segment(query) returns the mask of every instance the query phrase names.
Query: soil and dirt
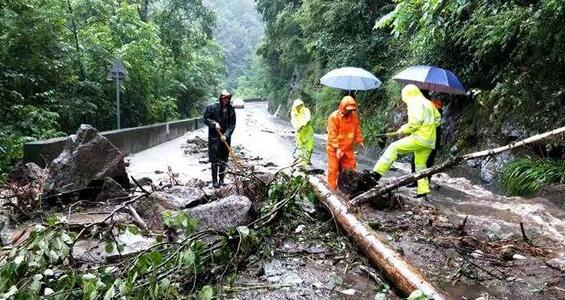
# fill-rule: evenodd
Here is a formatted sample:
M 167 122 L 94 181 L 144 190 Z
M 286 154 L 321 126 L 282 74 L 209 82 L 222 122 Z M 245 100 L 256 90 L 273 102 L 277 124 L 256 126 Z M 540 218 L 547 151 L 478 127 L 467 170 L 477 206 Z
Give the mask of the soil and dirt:
M 471 299 L 482 297 L 490 299 L 558 299 L 563 297 L 564 274 L 563 270 L 550 266 L 551 259 L 562 260 L 563 245 L 525 229 L 526 238 L 522 235 L 519 224 L 509 230 L 497 227 L 495 223 L 489 224 L 473 218 L 463 217 L 447 217 L 430 202 L 420 202 L 411 197 L 411 190 L 404 188 L 394 194 L 394 206 L 384 209 L 377 208 L 373 205 L 362 206 L 359 210 L 360 217 L 379 233 L 380 237 L 388 242 L 414 265 L 423 271 L 430 280 L 450 294 Z

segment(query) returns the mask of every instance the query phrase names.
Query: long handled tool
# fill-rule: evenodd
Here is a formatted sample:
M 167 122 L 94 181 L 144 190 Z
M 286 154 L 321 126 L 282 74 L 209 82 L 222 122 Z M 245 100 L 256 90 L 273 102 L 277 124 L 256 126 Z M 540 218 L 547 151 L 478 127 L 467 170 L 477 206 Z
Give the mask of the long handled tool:
M 384 149 L 384 148 L 386 144 L 388 136 L 389 137 L 393 138 L 394 137 L 398 137 L 399 135 L 399 133 L 395 132 L 387 132 L 389 133 L 377 134 L 376 136 L 378 139 L 377 146 Z
M 233 150 L 227 142 L 225 137 L 217 127 L 216 126 L 216 131 L 220 137 L 224 145 L 229 152 L 230 157 L 235 161 L 239 168 L 240 167 L 242 169 L 244 168 L 242 163 L 241 163 L 239 159 Z
M 380 134 L 375 135 L 375 137 L 395 137 L 399 135 L 399 133 L 395 132 L 390 132 L 386 133 Z

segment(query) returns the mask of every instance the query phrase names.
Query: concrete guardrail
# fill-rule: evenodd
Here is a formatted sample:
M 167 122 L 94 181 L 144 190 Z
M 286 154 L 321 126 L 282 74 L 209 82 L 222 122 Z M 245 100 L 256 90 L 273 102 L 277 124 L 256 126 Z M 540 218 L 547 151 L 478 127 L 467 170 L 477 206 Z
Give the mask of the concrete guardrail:
M 101 132 L 101 134 L 107 138 L 121 151 L 126 154 L 136 153 L 151 148 L 160 144 L 182 136 L 187 132 L 195 130 L 205 126 L 202 117 L 197 117 L 183 120 L 124 129 Z M 24 154 L 23 162 L 34 162 L 43 168 L 47 165 L 61 153 L 64 147 L 67 137 L 62 137 L 46 140 L 26 143 L 23 148 Z

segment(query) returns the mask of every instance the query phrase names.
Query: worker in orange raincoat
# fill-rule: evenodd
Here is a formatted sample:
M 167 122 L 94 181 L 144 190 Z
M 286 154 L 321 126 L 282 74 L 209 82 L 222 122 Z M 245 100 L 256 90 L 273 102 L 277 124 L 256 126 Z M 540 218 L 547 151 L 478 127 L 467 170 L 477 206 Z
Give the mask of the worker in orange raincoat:
M 356 161 L 354 151 L 355 143 L 364 148 L 363 138 L 357 113 L 357 104 L 353 97 L 349 96 L 345 96 L 341 101 L 338 109 L 329 116 L 327 125 L 328 137 L 327 144 L 328 168 L 328 184 L 334 191 L 337 187 L 337 181 L 339 172 L 348 169 L 352 169 L 356 168 Z

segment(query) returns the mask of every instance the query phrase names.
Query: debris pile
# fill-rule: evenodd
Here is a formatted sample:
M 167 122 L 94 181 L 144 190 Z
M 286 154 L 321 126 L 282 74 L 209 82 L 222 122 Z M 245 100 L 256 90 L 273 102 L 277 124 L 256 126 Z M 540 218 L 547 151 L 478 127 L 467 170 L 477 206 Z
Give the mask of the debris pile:
M 396 205 L 384 207 L 373 204 L 360 207 L 359 215 L 368 224 L 399 253 L 424 272 L 436 285 L 445 287 L 447 292 L 473 299 L 487 295 L 496 299 L 503 299 L 512 295 L 518 299 L 527 299 L 532 296 L 532 289 L 523 289 L 524 284 L 538 288 L 534 294 L 549 298 L 559 295 L 559 286 L 562 281 L 563 272 L 546 265 L 560 251 L 559 246 L 542 239 L 536 239 L 534 245 L 526 234 L 520 231 L 520 224 L 516 223 L 515 234 L 501 235 L 497 232 L 489 231 L 488 223 L 463 216 L 453 219 L 446 218 L 431 204 L 414 200 L 409 189 L 402 188 L 392 196 Z M 473 288 L 460 290 L 457 286 L 468 286 Z
M 304 178 L 290 178 L 282 172 L 259 171 L 251 164 L 261 159 L 247 159 L 242 148 L 237 150 L 245 166 L 229 165 L 229 185 L 213 191 L 203 181 L 193 180 L 183 184 L 170 168 L 162 182 L 155 182 L 149 178 L 128 178 L 122 153 L 90 126 L 82 126 L 76 134 L 68 139 L 65 150 L 45 171 L 26 165 L 10 185 L 22 191 L 16 194 L 9 188 L 2 188 L 6 210 L 1 219 L 3 243 L 0 278 L 2 296 L 33 297 L 55 294 L 65 297 L 93 298 L 138 297 L 152 293 L 163 299 L 175 299 L 180 295 L 192 295 L 238 293 L 243 289 L 227 277 L 241 270 L 253 270 L 252 264 L 270 257 L 274 245 L 286 238 L 283 230 L 295 231 L 292 220 L 301 220 L 311 228 L 315 227 L 316 219 L 300 208 L 311 194 Z M 332 270 L 332 278 L 337 278 L 338 269 L 349 264 L 348 259 L 361 259 L 343 252 L 344 242 L 334 245 L 342 250 L 341 256 L 325 259 L 326 255 L 335 256 L 337 252 L 323 245 L 323 241 L 334 241 L 339 234 L 325 230 L 325 238 L 307 246 L 307 250 L 296 252 L 321 257 L 318 268 Z M 347 282 L 325 282 L 315 289 L 329 294 L 352 289 Z M 292 257 L 280 257 L 286 269 L 298 270 L 302 267 L 291 262 Z M 192 155 L 202 155 L 204 141 L 196 139 L 192 144 L 198 146 Z M 292 295 L 282 282 L 278 292 L 283 295 Z M 311 285 L 302 285 L 305 293 L 315 294 Z M 16 210 L 27 211 L 17 219 L 11 218 Z M 261 284 L 272 284 L 273 277 L 264 277 Z M 357 283 L 357 293 L 373 294 L 373 288 L 365 293 Z M 297 218 L 288 214 L 303 214 L 309 221 Z M 22 206 L 25 202 L 34 203 L 33 207 Z M 270 272 L 268 266 L 261 272 Z M 332 222 L 325 222 L 330 229 Z

